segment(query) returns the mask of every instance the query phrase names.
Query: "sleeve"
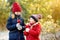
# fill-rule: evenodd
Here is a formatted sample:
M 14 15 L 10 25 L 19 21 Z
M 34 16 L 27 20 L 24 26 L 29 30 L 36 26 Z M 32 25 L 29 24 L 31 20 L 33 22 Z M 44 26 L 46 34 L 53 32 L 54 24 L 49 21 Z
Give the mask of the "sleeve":
M 24 30 L 24 35 L 27 36 L 29 35 L 29 33 L 25 31 Z
M 24 31 L 25 30 L 25 26 L 24 19 L 22 19 L 22 30 L 20 31 Z
M 31 29 L 29 32 L 29 34 L 33 35 L 34 36 L 38 36 L 40 34 L 41 30 L 41 26 L 37 25 L 37 26 L 36 30 Z
M 13 24 L 12 26 L 11 19 L 10 17 L 7 21 L 7 25 L 6 26 L 9 31 L 12 31 L 17 29 L 16 26 L 16 24 Z
M 27 36 L 29 35 L 29 33 L 25 31 L 24 30 L 24 35 Z M 29 28 L 30 26 L 29 25 L 25 25 L 25 28 Z

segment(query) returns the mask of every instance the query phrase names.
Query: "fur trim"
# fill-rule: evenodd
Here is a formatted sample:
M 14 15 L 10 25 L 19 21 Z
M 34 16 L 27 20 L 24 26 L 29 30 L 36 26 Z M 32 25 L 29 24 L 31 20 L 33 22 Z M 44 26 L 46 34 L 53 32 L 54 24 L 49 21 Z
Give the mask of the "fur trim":
M 38 24 L 39 22 L 36 23 L 31 26 L 31 28 L 32 30 L 32 27 Z

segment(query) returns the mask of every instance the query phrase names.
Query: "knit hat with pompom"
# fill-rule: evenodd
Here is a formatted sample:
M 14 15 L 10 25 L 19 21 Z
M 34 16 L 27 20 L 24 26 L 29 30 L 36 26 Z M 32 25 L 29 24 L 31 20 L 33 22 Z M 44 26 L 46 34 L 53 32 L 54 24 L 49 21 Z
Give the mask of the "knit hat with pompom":
M 32 18 L 37 22 L 38 22 L 38 20 L 42 18 L 42 15 L 40 14 L 35 14 L 29 17 Z
M 15 2 L 12 4 L 12 11 L 13 13 L 17 12 L 21 12 L 22 10 L 21 5 L 20 7 L 19 3 Z

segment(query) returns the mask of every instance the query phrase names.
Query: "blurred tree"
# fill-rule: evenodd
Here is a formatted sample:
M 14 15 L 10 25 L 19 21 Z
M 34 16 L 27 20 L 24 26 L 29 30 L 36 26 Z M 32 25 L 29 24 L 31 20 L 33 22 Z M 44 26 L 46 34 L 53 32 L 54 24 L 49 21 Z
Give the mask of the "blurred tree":
M 27 19 L 30 15 L 35 14 L 42 14 L 45 19 L 47 15 L 51 15 L 52 13 L 52 11 L 50 3 L 51 0 L 21 0 L 23 1 L 19 0 L 15 0 L 18 2 L 19 2 L 22 7 L 23 11 L 24 12 L 26 12 L 22 15 L 24 15 L 24 19 L 25 17 L 27 22 Z M 28 3 L 28 4 L 27 5 L 27 3 Z M 26 16 L 27 15 L 29 16 Z
M 14 1 L 15 3 L 15 0 L 9 0 L 7 1 L 10 5 L 8 6 L 11 6 Z
M 42 21 L 43 19 L 43 23 L 48 19 L 47 16 L 49 15 L 53 16 L 51 17 L 55 20 L 55 24 L 57 19 L 58 20 L 60 21 L 60 10 L 59 12 L 60 8 L 60 0 L 6 0 L 8 1 L 4 0 L 0 0 L 0 26 L 5 26 L 6 25 L 6 21 L 9 15 L 11 8 L 12 3 L 16 1 L 16 2 L 20 3 L 20 4 L 22 8 L 22 15 L 26 23 L 27 21 L 28 23 L 28 17 L 29 19 L 30 15 L 35 14 L 42 14 L 43 18 Z M 4 16 L 3 17 L 3 15 L 4 15 Z
M 52 15 L 54 20 L 55 20 L 55 24 L 57 20 L 60 20 L 60 7 L 55 7 Z
M 53 17 L 55 24 L 57 20 L 60 20 L 60 0 L 57 0 L 53 2 L 52 7 L 53 10 L 52 15 L 52 16 Z
M 6 23 L 6 19 L 7 19 L 9 15 L 8 14 L 10 10 L 10 8 L 6 6 L 9 6 L 7 5 L 8 3 L 4 0 L 0 0 L 0 31 L 2 29 L 2 31 L 5 27 Z M 1 28 L 1 27 L 2 27 L 3 28 Z

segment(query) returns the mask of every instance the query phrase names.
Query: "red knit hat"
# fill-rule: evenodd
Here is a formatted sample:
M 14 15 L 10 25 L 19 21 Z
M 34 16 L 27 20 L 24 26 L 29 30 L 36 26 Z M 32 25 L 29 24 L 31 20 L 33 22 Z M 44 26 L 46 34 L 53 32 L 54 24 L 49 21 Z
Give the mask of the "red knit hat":
M 22 10 L 21 5 L 20 7 L 19 3 L 15 2 L 12 4 L 12 11 L 13 13 L 17 12 L 21 12 Z

